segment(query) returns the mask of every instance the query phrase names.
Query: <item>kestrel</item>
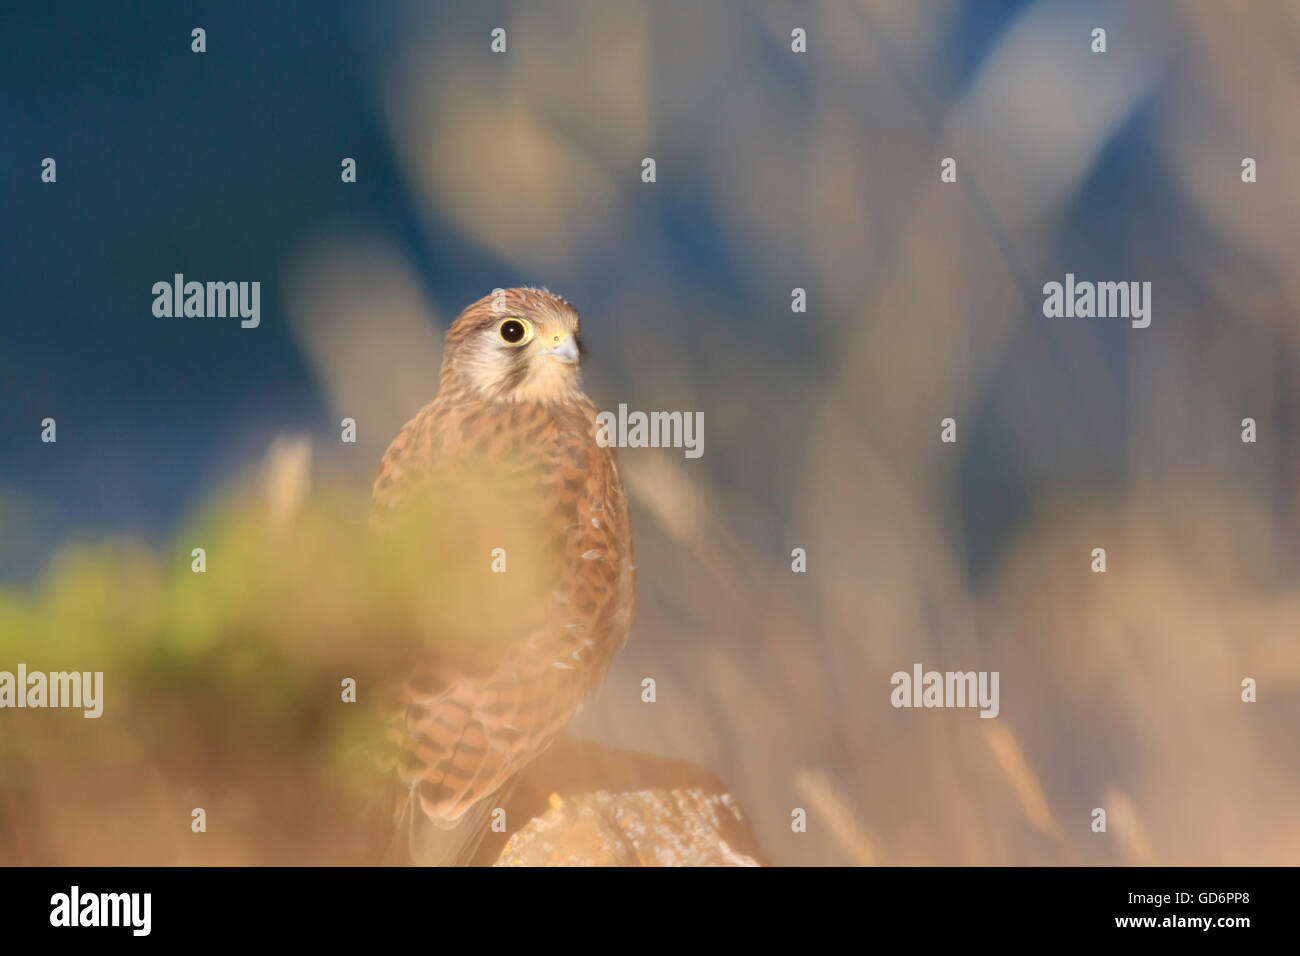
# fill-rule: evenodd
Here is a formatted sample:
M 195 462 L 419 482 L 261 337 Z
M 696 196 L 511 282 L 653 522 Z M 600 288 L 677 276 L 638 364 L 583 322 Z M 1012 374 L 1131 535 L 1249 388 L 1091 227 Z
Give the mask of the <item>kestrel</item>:
M 430 864 L 468 863 L 516 774 L 555 740 L 626 641 L 634 609 L 635 573 L 628 504 L 613 450 L 596 442 L 596 408 L 581 389 L 579 315 L 566 300 L 543 290 L 512 288 L 485 297 L 464 310 L 447 331 L 438 394 L 400 431 L 383 456 L 372 494 L 373 523 L 392 528 L 419 521 L 441 563 L 431 584 L 444 607 L 413 670 L 399 689 L 400 707 L 390 733 L 397 746 L 395 819 L 414 863 Z

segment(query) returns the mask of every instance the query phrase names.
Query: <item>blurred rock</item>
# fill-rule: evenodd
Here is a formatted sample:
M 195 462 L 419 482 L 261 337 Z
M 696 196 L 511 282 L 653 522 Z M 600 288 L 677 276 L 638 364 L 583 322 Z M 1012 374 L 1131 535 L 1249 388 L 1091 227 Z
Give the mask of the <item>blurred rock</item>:
M 509 832 L 489 835 L 475 862 L 504 866 L 755 866 L 767 864 L 737 801 L 710 770 L 685 762 L 641 753 L 615 750 L 591 743 L 567 740 L 559 742 L 526 769 L 505 809 Z

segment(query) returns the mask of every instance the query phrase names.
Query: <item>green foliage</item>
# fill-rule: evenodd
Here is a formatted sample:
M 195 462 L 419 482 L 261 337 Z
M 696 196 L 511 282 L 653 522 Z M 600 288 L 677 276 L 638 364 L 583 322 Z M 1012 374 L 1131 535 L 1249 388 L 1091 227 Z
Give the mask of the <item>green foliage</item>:
M 344 862 L 360 854 L 360 810 L 383 793 L 374 774 L 383 735 L 377 711 L 386 679 L 395 674 L 439 604 L 437 554 L 419 550 L 421 536 L 371 535 L 353 497 L 325 492 L 284 520 L 272 521 L 260 496 L 249 486 L 205 510 L 158 554 L 130 539 L 72 545 L 54 559 L 39 584 L 30 591 L 0 591 L 0 670 L 103 672 L 103 716 L 88 720 L 80 709 L 0 710 L 0 861 L 33 863 Z M 207 811 L 207 833 L 192 833 L 190 813 L 197 806 Z M 356 679 L 358 704 L 342 701 L 343 679 Z M 194 547 L 206 549 L 206 572 L 191 570 Z

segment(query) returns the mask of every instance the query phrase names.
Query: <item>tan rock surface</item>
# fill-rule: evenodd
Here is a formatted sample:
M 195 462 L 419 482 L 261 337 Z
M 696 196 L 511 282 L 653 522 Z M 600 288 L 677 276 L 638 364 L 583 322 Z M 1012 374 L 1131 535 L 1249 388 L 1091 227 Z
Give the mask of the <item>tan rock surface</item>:
M 483 864 L 523 866 L 680 866 L 754 866 L 766 863 L 738 803 L 711 771 L 683 761 L 612 749 L 586 742 L 561 741 L 525 771 L 506 807 L 507 833 L 489 835 L 475 862 Z

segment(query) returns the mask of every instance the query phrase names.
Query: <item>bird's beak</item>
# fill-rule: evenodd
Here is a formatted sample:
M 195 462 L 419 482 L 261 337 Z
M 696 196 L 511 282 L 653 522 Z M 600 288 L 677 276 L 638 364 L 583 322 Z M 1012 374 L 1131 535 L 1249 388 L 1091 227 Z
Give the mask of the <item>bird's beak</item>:
M 565 333 L 561 341 L 546 349 L 542 350 L 542 355 L 548 355 L 565 364 L 579 364 L 579 351 L 573 335 Z

